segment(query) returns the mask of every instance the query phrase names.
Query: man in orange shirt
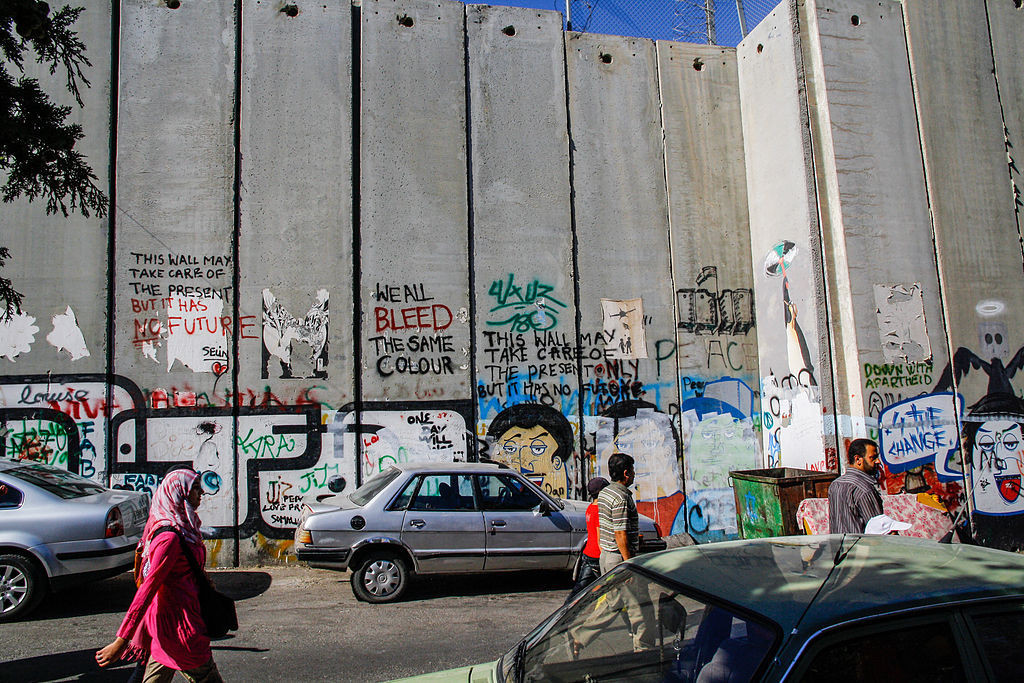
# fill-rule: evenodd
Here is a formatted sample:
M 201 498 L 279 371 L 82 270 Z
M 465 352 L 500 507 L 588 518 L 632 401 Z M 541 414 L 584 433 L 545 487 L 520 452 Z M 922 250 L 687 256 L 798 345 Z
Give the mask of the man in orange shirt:
M 609 485 L 609 481 L 603 477 L 595 477 L 588 482 L 587 489 L 591 502 L 586 510 L 585 515 L 587 530 L 587 541 L 580 558 L 580 566 L 576 581 L 566 601 L 571 600 L 577 593 L 585 588 L 601 575 L 599 564 L 600 553 L 599 540 L 599 512 L 595 501 L 602 489 Z

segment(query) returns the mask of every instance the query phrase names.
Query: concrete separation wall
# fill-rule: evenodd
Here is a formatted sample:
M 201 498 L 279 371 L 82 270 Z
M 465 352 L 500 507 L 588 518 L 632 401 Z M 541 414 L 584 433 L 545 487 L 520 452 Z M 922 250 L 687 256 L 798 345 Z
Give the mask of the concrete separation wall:
M 0 242 L 13 253 L 4 272 L 26 296 L 24 313 L 0 327 L 0 415 L 3 453 L 14 456 L 33 437 L 50 445 L 49 461 L 118 487 L 152 491 L 170 468 L 186 464 L 203 471 L 212 563 L 224 565 L 286 560 L 302 499 L 346 492 L 394 462 L 490 458 L 517 467 L 553 495 L 577 497 L 615 449 L 637 457 L 639 506 L 667 533 L 689 532 L 702 542 L 736 537 L 737 523 L 728 471 L 766 466 L 837 470 L 849 439 L 868 435 L 881 441 L 887 491 L 931 491 L 952 507 L 967 505 L 985 542 L 1010 549 L 1024 545 L 1024 444 L 1022 263 L 1018 147 L 1024 134 L 1020 35 L 1024 14 L 1011 0 L 961 2 L 806 0 L 783 3 L 735 49 L 561 32 L 559 13 L 425 0 L 298 3 L 295 16 L 259 0 L 163 3 L 123 0 L 118 8 L 90 6 L 78 24 L 92 60 L 81 147 L 116 203 L 108 219 L 45 216 L 38 204 L 5 205 Z

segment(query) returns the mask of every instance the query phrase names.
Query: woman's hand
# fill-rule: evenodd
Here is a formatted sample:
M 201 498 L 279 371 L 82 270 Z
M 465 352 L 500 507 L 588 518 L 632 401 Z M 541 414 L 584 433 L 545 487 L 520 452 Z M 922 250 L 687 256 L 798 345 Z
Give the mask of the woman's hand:
M 106 667 L 118 661 L 121 653 L 125 646 L 127 641 L 123 638 L 117 637 L 109 644 L 95 653 L 95 659 L 100 667 Z

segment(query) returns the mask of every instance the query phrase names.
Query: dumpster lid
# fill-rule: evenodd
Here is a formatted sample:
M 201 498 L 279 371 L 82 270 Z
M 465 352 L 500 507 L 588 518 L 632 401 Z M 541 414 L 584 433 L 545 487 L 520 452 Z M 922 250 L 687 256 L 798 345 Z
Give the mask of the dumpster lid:
M 839 476 L 837 472 L 825 472 L 787 467 L 729 471 L 729 477 L 736 479 L 773 484 L 790 481 L 829 481 Z

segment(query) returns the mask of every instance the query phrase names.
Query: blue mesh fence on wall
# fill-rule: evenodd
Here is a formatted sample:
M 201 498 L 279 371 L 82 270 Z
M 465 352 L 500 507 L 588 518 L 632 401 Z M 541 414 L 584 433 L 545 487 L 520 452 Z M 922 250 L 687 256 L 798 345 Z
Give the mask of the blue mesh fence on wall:
M 734 46 L 768 14 L 777 6 L 779 0 L 569 0 L 569 11 L 572 30 L 581 32 L 643 37 L 659 40 L 668 40 Z M 566 0 L 506 0 L 498 4 L 554 10 L 566 15 Z

